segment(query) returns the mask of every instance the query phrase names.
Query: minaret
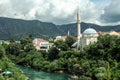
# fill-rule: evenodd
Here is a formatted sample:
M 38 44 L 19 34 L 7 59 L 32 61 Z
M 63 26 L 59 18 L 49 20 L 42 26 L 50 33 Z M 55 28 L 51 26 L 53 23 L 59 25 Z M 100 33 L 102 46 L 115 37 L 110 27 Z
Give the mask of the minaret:
M 78 51 L 78 49 L 80 46 L 79 47 L 80 43 L 80 38 L 82 37 L 81 33 L 80 20 L 80 10 L 78 6 L 77 17 L 77 41 L 78 39 L 77 49 Z
M 70 33 L 68 29 L 68 36 L 70 36 Z

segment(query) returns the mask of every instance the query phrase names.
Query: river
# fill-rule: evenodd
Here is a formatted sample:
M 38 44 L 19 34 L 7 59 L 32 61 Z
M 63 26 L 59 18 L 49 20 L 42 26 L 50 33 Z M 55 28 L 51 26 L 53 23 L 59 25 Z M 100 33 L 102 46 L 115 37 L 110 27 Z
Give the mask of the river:
M 33 69 L 21 66 L 16 66 L 19 68 L 23 70 L 24 74 L 32 80 L 70 80 L 68 75 L 67 74 L 59 73 L 51 73 L 40 71 Z

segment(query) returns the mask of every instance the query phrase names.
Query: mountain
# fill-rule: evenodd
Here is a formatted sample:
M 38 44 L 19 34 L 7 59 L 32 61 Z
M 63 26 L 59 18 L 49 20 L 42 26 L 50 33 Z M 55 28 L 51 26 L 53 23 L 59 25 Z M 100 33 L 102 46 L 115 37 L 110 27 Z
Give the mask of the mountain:
M 119 32 L 120 30 L 120 25 L 112 26 L 102 26 L 94 24 L 81 22 L 81 32 L 83 33 L 84 30 L 88 28 L 93 28 L 98 32 L 99 31 L 103 31 L 107 32 L 110 31 L 114 31 L 112 30 Z M 77 28 L 76 26 L 78 25 L 76 23 L 72 23 L 70 24 L 62 25 L 58 25 L 59 31 L 60 29 L 62 33 L 63 31 L 66 35 L 69 29 L 70 33 L 70 34 L 76 36 Z
M 1 17 L 0 20 L 0 39 L 6 39 L 4 40 L 9 39 L 18 39 L 22 37 L 22 36 L 31 35 L 34 37 L 38 37 L 47 38 L 53 37 L 59 35 L 61 35 L 61 33 L 56 25 L 52 23 L 37 21 L 39 20 L 25 20 L 17 19 L 5 18 Z
M 70 34 L 75 36 L 77 31 L 76 23 L 67 24 L 63 25 L 56 25 L 52 23 L 39 21 L 37 20 L 30 20 L 14 19 L 10 18 L 0 17 L 0 39 L 9 40 L 7 39 L 12 39 L 16 40 L 22 38 L 20 37 L 25 36 L 32 35 L 34 37 L 40 37 L 45 39 L 49 39 L 51 36 L 52 38 L 58 35 L 67 35 L 68 29 L 70 32 Z M 92 28 L 96 29 L 98 31 L 112 31 L 110 30 L 120 31 L 120 25 L 114 26 L 102 26 L 94 24 L 87 23 L 83 23 L 82 21 L 81 26 L 82 32 L 87 28 L 91 27 Z

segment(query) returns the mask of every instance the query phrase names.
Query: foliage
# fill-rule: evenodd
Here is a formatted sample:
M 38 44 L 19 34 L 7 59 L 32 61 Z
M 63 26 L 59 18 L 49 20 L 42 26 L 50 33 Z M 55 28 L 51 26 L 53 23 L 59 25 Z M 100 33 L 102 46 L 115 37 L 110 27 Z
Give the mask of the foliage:
M 0 45 L 0 58 L 1 58 L 5 56 L 5 52 L 4 48 Z
M 1 56 L 0 61 L 0 80 L 26 80 L 26 79 L 25 75 L 23 75 L 21 70 L 17 69 L 13 63 L 6 57 L 4 48 L 0 45 L 0 56 L 1 54 L 0 58 Z M 8 74 L 4 75 L 3 72 L 6 71 L 10 71 L 11 73 L 12 74 Z
M 6 51 L 7 52 L 9 52 L 11 54 L 18 55 L 20 53 L 21 45 L 18 43 L 11 43 L 11 44 L 7 46 Z
M 19 43 L 12 42 L 10 45 L 2 45 L 4 46 L 7 53 L 7 56 L 13 61 L 18 64 L 35 68 L 41 70 L 53 72 L 59 71 L 63 71 L 69 74 L 78 76 L 80 80 L 119 80 L 120 78 L 120 62 L 119 57 L 120 59 L 120 37 L 118 36 L 117 36 L 104 35 L 99 37 L 97 42 L 84 47 L 84 49 L 79 51 L 75 51 L 70 48 L 70 46 L 72 43 L 72 41 L 66 40 L 65 42 L 60 40 L 56 41 L 53 46 L 52 46 L 48 52 L 40 51 L 35 50 L 33 46 L 32 44 L 31 46 L 31 39 L 25 38 L 21 39 L 21 42 Z M 30 47 L 27 47 L 28 46 Z M 3 51 L 4 53 L 4 50 Z
M 59 51 L 56 47 L 52 47 L 49 51 L 48 58 L 49 60 L 53 60 L 58 58 L 58 55 Z
M 75 43 L 76 39 L 72 36 L 67 36 L 66 40 L 65 41 L 65 42 L 71 49 L 71 46 Z
M 54 44 L 55 47 L 59 50 L 63 51 L 67 51 L 69 48 L 67 44 L 64 44 L 66 43 L 62 40 L 57 40 Z

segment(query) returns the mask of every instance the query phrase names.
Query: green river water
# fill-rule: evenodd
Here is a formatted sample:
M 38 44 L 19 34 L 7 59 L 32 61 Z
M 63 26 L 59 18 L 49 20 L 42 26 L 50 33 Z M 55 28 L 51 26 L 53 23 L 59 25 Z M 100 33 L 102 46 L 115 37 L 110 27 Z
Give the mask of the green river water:
M 21 66 L 16 66 L 23 70 L 24 73 L 28 78 L 29 76 L 30 80 L 70 80 L 69 76 L 67 74 L 59 73 L 51 73 L 40 71 L 33 69 Z

